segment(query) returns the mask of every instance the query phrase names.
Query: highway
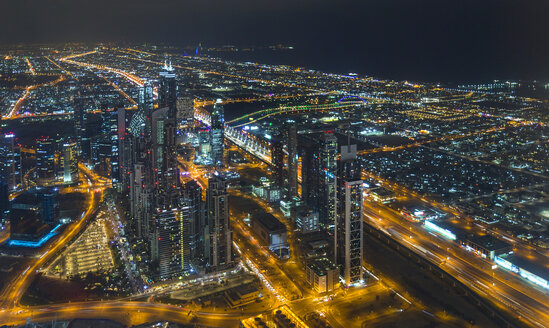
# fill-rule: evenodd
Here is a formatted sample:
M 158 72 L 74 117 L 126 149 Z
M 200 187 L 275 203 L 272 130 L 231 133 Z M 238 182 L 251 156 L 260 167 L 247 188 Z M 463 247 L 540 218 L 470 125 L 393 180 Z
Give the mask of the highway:
M 491 301 L 495 306 L 503 311 L 509 311 L 519 314 L 521 319 L 531 325 L 539 327 L 549 327 L 549 299 L 547 295 L 532 286 L 504 271 L 492 269 L 493 263 L 482 259 L 467 252 L 454 243 L 425 230 L 420 224 L 416 224 L 406 220 L 393 210 L 370 202 L 365 200 L 364 212 L 365 222 L 379 229 L 392 238 L 401 242 L 413 251 L 459 280 L 481 296 Z
M 20 299 L 24 292 L 32 281 L 36 274 L 41 270 L 42 266 L 46 263 L 62 249 L 85 227 L 87 222 L 93 215 L 102 198 L 102 188 L 95 188 L 88 191 L 88 206 L 86 210 L 78 220 L 70 224 L 56 240 L 52 244 L 48 246 L 45 252 L 32 264 L 25 269 L 23 273 L 15 278 L 4 290 L 0 298 L 1 304 L 0 308 L 8 308 L 17 307 Z M 84 174 L 95 184 L 99 180 L 97 175 L 89 170 L 83 165 L 79 165 Z
M 237 327 L 239 319 L 251 316 L 256 313 L 238 313 L 234 314 L 220 313 L 212 313 L 194 312 L 188 309 L 182 308 L 176 306 L 154 303 L 136 302 L 106 301 L 98 302 L 91 302 L 73 303 L 39 307 L 25 308 L 9 311 L 0 311 L 0 322 L 5 325 L 25 325 L 28 317 L 34 322 L 45 322 L 55 320 L 69 320 L 77 318 L 91 318 L 95 319 L 100 318 L 109 319 L 129 325 L 134 325 L 158 321 L 170 321 L 185 324 L 195 323 L 213 327 Z

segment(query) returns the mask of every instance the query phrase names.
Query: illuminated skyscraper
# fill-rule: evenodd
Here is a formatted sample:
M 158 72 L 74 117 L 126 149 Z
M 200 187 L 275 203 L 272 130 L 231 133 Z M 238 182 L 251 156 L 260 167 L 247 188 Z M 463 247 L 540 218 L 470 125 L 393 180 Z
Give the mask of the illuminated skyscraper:
M 284 164 L 284 158 L 283 143 L 280 136 L 276 136 L 272 138 L 271 147 L 271 160 L 273 168 L 273 172 L 275 177 L 275 181 L 279 187 L 283 187 L 285 179 Z
M 194 105 L 192 97 L 186 95 L 178 98 L 176 108 L 177 106 L 177 125 L 186 125 L 188 126 L 194 124 Z
M 362 210 L 363 204 L 363 192 L 360 167 L 359 163 L 356 159 L 356 145 L 347 145 L 341 147 L 341 154 L 338 166 L 338 173 L 336 177 L 337 186 L 336 193 L 337 198 L 336 205 L 335 229 L 334 240 L 334 255 L 336 263 L 340 266 L 343 279 L 346 286 L 357 283 L 361 283 L 363 279 L 362 261 L 363 257 L 363 214 Z
M 161 280 L 172 279 L 181 276 L 184 270 L 184 262 L 182 249 L 184 246 L 181 236 L 183 223 L 182 212 L 176 208 L 171 210 L 163 210 L 155 215 L 155 219 L 157 226 L 158 259 L 159 267 L 159 276 Z
M 85 99 L 80 88 L 78 88 L 75 95 L 73 99 L 73 104 L 74 122 L 75 130 L 74 135 L 77 142 L 78 152 L 83 154 L 85 158 L 89 158 L 91 156 L 90 152 L 90 148 L 89 139 L 87 135 L 86 126 Z
M 205 247 L 206 257 L 209 267 L 214 270 L 232 264 L 232 232 L 230 228 L 228 205 L 228 196 L 226 182 L 225 178 L 215 174 L 208 182 L 207 199 L 207 206 L 208 224 L 205 233 Z
M 76 183 L 79 179 L 78 167 L 77 144 L 74 142 L 64 142 L 63 145 L 63 182 L 67 184 Z
M 133 116 L 129 124 L 129 129 L 132 135 L 136 137 L 143 135 L 150 135 L 151 131 L 151 123 L 152 113 L 154 109 L 153 96 L 153 87 L 150 82 L 146 82 L 143 86 L 139 88 L 138 105 L 138 111 Z
M 159 73 L 159 77 L 158 98 L 159 108 L 168 107 L 171 112 L 174 112 L 170 116 L 176 117 L 177 107 L 177 86 L 176 75 L 170 61 L 169 66 L 167 63 L 163 66 L 163 70 Z
M 53 139 L 48 137 L 44 137 L 37 139 L 36 144 L 37 148 L 36 152 L 36 156 L 38 184 L 44 186 L 51 185 L 55 180 L 55 143 Z
M 287 134 L 288 160 L 288 191 L 290 197 L 294 197 L 298 196 L 297 166 L 297 130 L 295 124 L 288 127 Z
M 221 103 L 221 99 L 218 99 L 214 105 L 213 109 L 211 113 L 211 156 L 212 162 L 214 166 L 223 166 L 224 142 L 224 108 Z
M 19 146 L 16 143 L 16 137 L 12 134 L 0 134 L 0 181 L 4 181 L 7 185 L 9 190 L 13 191 L 19 188 L 22 182 L 21 163 L 21 155 Z
M 182 249 L 185 271 L 192 270 L 195 265 L 200 264 L 204 258 L 204 243 L 203 235 L 206 222 L 204 202 L 202 200 L 202 189 L 196 181 L 192 180 L 183 185 L 180 201 L 180 208 L 182 215 L 182 223 L 181 221 L 183 245 Z
M 324 133 L 320 135 L 300 136 L 300 144 L 299 149 L 302 165 L 302 198 L 307 204 L 311 208 L 318 211 L 320 223 L 332 232 L 335 219 L 336 182 L 337 166 L 337 138 L 331 133 Z
M 318 209 L 320 214 L 319 218 L 323 225 L 326 225 L 331 231 L 335 221 L 336 185 L 337 163 L 337 148 L 338 142 L 336 137 L 331 133 L 325 133 L 320 137 L 319 154 L 319 160 L 320 168 L 319 172 L 320 184 L 320 189 L 322 193 L 322 206 Z

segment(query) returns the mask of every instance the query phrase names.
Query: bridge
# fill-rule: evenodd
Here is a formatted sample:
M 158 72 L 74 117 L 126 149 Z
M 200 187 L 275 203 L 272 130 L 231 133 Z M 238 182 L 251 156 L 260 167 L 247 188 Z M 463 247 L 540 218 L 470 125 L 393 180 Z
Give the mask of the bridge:
M 337 103 L 319 104 L 306 105 L 292 106 L 283 106 L 276 108 L 272 108 L 260 110 L 237 118 L 226 122 L 235 128 L 238 128 L 264 119 L 270 116 L 281 114 L 292 113 L 307 111 L 324 111 L 328 112 L 334 110 L 340 110 L 348 108 L 355 107 L 357 103 Z
M 266 163 L 271 165 L 271 154 L 270 145 L 266 142 L 238 128 L 232 127 L 226 124 L 224 129 L 225 131 L 225 138 L 232 142 L 249 153 L 255 156 Z M 195 110 L 195 119 L 209 126 L 211 125 L 211 120 L 209 114 L 202 110 Z

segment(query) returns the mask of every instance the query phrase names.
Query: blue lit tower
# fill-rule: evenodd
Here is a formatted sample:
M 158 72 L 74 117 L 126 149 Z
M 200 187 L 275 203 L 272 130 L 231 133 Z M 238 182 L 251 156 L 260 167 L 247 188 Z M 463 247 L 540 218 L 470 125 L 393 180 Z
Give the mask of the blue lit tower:
M 334 257 L 336 262 L 340 267 L 343 279 L 346 286 L 358 283 L 362 283 L 363 277 L 362 263 L 363 255 L 363 214 L 362 210 L 363 204 L 363 194 L 360 165 L 356 157 L 356 145 L 346 145 L 341 147 L 341 151 L 336 180 L 337 187 L 336 192 L 334 247 Z
M 224 142 L 224 108 L 221 102 L 221 99 L 217 99 L 217 100 L 213 107 L 211 114 L 211 140 L 210 138 L 211 146 L 211 156 L 212 162 L 214 166 L 223 166 Z

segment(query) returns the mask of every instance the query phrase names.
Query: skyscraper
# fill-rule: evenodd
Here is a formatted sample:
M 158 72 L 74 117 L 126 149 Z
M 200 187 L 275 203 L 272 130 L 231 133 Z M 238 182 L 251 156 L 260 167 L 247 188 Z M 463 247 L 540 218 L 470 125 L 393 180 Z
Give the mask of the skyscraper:
M 211 156 L 212 162 L 214 166 L 223 166 L 224 142 L 224 108 L 221 102 L 221 99 L 218 99 L 214 105 L 211 114 Z
M 13 191 L 19 188 L 22 182 L 21 159 L 20 147 L 16 143 L 16 139 L 14 134 L 0 134 L 0 180 L 4 181 L 7 185 L 9 190 Z
M 207 206 L 208 224 L 205 233 L 205 249 L 207 261 L 210 268 L 214 270 L 218 268 L 226 266 L 232 263 L 232 232 L 230 228 L 228 205 L 228 196 L 226 182 L 225 178 L 219 175 L 215 175 L 208 180 L 207 201 Z
M 90 147 L 89 140 L 87 136 L 86 126 L 85 105 L 85 99 L 80 88 L 78 88 L 75 95 L 73 99 L 74 124 L 75 129 L 74 133 L 76 142 L 77 140 L 78 153 L 82 153 L 86 158 L 90 158 Z
M 322 202 L 322 206 L 318 209 L 320 222 L 325 226 L 332 230 L 335 221 L 336 185 L 337 163 L 337 139 L 334 135 L 334 133 L 323 133 L 320 139 L 319 152 L 320 175 L 319 176 L 321 182 Z
M 184 253 L 182 249 L 184 245 L 182 238 L 183 224 L 182 212 L 178 209 L 173 209 L 169 210 L 163 210 L 155 215 L 155 220 L 157 224 L 158 261 L 159 265 L 159 276 L 161 280 L 173 279 L 174 278 L 182 275 L 184 270 Z
M 10 207 L 9 194 L 8 184 L 4 181 L 3 182 L 2 177 L 0 177 L 0 228 L 3 228 L 8 221 L 8 215 Z
M 363 203 L 363 193 L 360 166 L 356 158 L 356 145 L 346 145 L 341 147 L 341 154 L 338 166 L 338 172 L 336 178 L 337 186 L 336 193 L 337 199 L 335 208 L 336 212 L 335 222 L 334 247 L 334 255 L 336 263 L 340 266 L 343 279 L 346 286 L 353 284 L 362 282 L 363 276 L 362 264 L 363 254 L 363 215 L 362 211 Z
M 41 205 L 41 216 L 44 223 L 51 225 L 56 225 L 59 218 L 60 211 L 59 206 L 59 198 L 58 200 L 59 193 L 58 188 L 49 187 L 51 188 L 42 188 L 37 190 L 37 196 L 40 201 Z
M 71 141 L 63 143 L 63 182 L 67 184 L 75 183 L 79 180 L 78 165 L 77 147 L 77 143 Z
M 287 133 L 288 161 L 288 191 L 290 197 L 294 197 L 298 196 L 297 166 L 297 129 L 295 124 L 288 126 Z
M 55 179 L 55 144 L 53 139 L 48 137 L 43 137 L 36 140 L 37 147 L 36 154 L 36 158 L 37 168 L 36 168 L 38 179 L 38 184 L 43 186 L 52 185 Z
M 148 136 L 151 132 L 151 123 L 152 113 L 154 109 L 153 96 L 153 85 L 149 82 L 145 82 L 143 86 L 139 88 L 138 101 L 138 111 L 133 116 L 129 124 L 129 129 L 132 135 L 136 137 L 144 135 Z
M 159 78 L 158 97 L 159 108 L 168 107 L 171 112 L 174 114 L 170 116 L 176 117 L 177 107 L 177 86 L 176 75 L 171 63 L 170 61 L 169 66 L 166 62 L 162 70 L 159 74 Z
M 332 231 L 335 219 L 335 197 L 337 166 L 337 139 L 332 133 L 326 132 L 319 135 L 301 135 L 299 149 L 302 165 L 302 198 L 307 204 L 311 208 L 319 212 L 319 219 L 322 226 Z
M 203 230 L 206 224 L 205 209 L 202 199 L 202 189 L 196 181 L 192 180 L 183 185 L 180 201 L 180 208 L 182 215 L 181 221 L 183 245 L 182 249 L 184 265 L 183 266 L 186 271 L 193 270 L 196 266 L 201 264 L 204 258 Z
M 189 126 L 193 124 L 194 120 L 194 109 L 193 98 L 188 95 L 184 95 L 186 96 L 179 97 L 176 104 L 177 110 L 177 125 L 185 125 Z
M 275 177 L 275 181 L 279 187 L 283 187 L 285 179 L 284 168 L 284 158 L 283 143 L 279 135 L 272 138 L 271 147 L 271 161 L 273 168 L 273 172 Z

